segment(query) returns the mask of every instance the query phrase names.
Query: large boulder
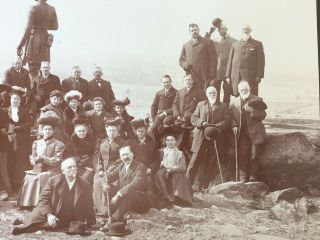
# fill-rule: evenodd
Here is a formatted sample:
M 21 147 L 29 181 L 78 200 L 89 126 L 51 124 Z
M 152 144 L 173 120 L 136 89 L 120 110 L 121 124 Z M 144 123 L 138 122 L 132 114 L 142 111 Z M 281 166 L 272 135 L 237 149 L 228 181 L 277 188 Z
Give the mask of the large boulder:
M 273 133 L 269 135 L 266 142 L 261 150 L 259 157 L 259 159 L 262 164 L 259 179 L 264 182 L 273 190 L 288 188 L 293 187 L 297 187 L 303 191 L 307 190 L 306 188 L 311 186 L 320 189 L 320 148 L 314 144 L 314 140 L 307 137 L 308 134 L 300 132 L 292 132 L 294 133 L 280 134 Z
M 274 203 L 276 203 L 282 200 L 284 200 L 291 203 L 295 202 L 298 199 L 303 197 L 304 195 L 304 193 L 300 190 L 298 188 L 294 187 L 295 188 L 289 188 L 272 192 L 266 196 Z

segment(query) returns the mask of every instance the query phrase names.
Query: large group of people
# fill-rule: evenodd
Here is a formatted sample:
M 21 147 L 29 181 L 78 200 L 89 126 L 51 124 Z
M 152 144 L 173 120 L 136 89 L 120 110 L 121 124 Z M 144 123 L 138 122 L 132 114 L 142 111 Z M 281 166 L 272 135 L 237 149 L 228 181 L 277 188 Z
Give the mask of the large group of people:
M 16 219 L 13 233 L 33 232 L 40 228 L 55 229 L 59 227 L 79 227 L 76 222 L 85 222 L 88 226 L 96 223 L 95 216 L 109 219 L 105 227 L 106 233 L 120 228 L 117 224 L 125 224 L 130 212 L 144 213 L 151 207 L 163 208 L 175 204 L 192 207 L 192 192 L 208 189 L 210 185 L 230 181 L 256 181 L 259 168 L 258 151 L 267 136 L 262 121 L 266 116 L 266 105 L 258 95 L 258 85 L 264 73 L 264 56 L 262 43 L 252 38 L 250 25 L 245 25 L 242 30 L 243 38 L 238 41 L 228 35 L 228 27 L 219 19 L 215 19 L 209 33 L 202 38 L 198 24 L 189 24 L 191 40 L 184 44 L 178 62 L 186 72 L 183 77 L 184 87 L 178 90 L 173 87 L 174 82 L 168 74 L 161 76 L 162 89 L 156 92 L 150 108 L 151 118 L 137 119 L 128 113 L 126 108 L 130 103 L 129 98 L 117 99 L 113 91 L 111 82 L 102 79 L 103 71 L 99 66 L 93 69 L 93 80 L 81 79 L 81 69 L 77 66 L 72 67 L 71 76 L 63 80 L 50 72 L 50 45 L 42 39 L 53 40 L 46 30 L 59 28 L 55 10 L 43 0 L 31 9 L 26 31 L 18 47 L 18 56 L 10 69 L 6 71 L 3 82 L 0 86 L 1 97 L 0 120 L 0 155 L 2 191 L 1 199 L 6 200 L 14 197 L 14 192 L 18 191 L 17 208 L 33 210 L 22 219 Z M 214 42 L 209 38 L 217 28 L 221 37 L 220 42 Z M 25 57 L 21 59 L 21 49 L 27 43 Z M 39 52 L 37 44 L 48 46 Z M 224 92 L 223 102 L 219 100 L 223 88 Z M 28 62 L 29 71 L 22 66 Z M 48 9 L 48 15 L 42 15 Z

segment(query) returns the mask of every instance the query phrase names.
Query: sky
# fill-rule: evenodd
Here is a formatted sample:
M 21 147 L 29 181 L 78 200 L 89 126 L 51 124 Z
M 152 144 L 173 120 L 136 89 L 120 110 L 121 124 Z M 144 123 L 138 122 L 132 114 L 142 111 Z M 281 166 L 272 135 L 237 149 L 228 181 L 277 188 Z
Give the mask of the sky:
M 113 82 L 143 83 L 160 87 L 160 77 L 165 74 L 171 75 L 177 88 L 181 87 L 183 72 L 178 63 L 179 56 L 183 43 L 189 40 L 188 24 L 192 22 L 198 23 L 202 34 L 209 30 L 213 18 L 218 17 L 222 18 L 229 29 L 229 34 L 237 39 L 241 38 L 241 27 L 243 23 L 249 23 L 253 28 L 252 37 L 263 42 L 266 59 L 265 76 L 261 84 L 261 95 L 267 99 L 275 99 L 283 101 L 294 101 L 306 96 L 319 96 L 317 31 L 316 26 L 316 0 L 205 0 L 105 0 L 51 0 L 47 2 L 55 7 L 58 15 L 59 27 L 58 31 L 53 32 L 54 40 L 51 50 L 52 72 L 57 74 L 63 79 L 69 75 L 72 66 L 79 65 L 82 69 L 83 77 L 91 79 L 93 66 L 98 65 L 104 69 L 104 78 Z M 1 7 L 0 16 L 1 47 L 0 52 L 0 73 L 10 66 L 25 26 L 29 7 L 36 2 L 32 0 L 0 0 Z M 218 38 L 218 32 L 213 37 Z

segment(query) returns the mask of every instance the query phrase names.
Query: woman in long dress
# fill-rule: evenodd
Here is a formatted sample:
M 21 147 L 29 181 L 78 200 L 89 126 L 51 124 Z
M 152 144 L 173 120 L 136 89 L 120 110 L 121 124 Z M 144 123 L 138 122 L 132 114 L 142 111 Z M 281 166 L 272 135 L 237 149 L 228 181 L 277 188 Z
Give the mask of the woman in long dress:
M 42 125 L 42 130 L 43 138 L 37 140 L 33 142 L 32 149 L 32 153 L 30 157 L 30 162 L 34 169 L 30 171 L 26 171 L 26 175 L 24 179 L 23 184 L 19 192 L 17 203 L 19 208 L 31 208 L 36 206 L 39 200 L 40 194 L 43 188 L 47 182 L 48 178 L 52 176 L 60 173 L 60 165 L 65 147 L 64 143 L 54 138 L 54 129 L 58 121 L 57 117 L 40 117 L 37 121 L 37 123 Z
M 181 201 L 188 204 L 192 205 L 192 194 L 189 185 L 185 176 L 186 168 L 186 163 L 185 158 L 183 152 L 178 149 L 176 145 L 176 139 L 175 134 L 171 133 L 167 133 L 165 139 L 166 147 L 160 150 L 160 157 L 161 161 L 160 168 L 155 175 L 155 184 L 161 196 L 166 199 L 170 202 Z

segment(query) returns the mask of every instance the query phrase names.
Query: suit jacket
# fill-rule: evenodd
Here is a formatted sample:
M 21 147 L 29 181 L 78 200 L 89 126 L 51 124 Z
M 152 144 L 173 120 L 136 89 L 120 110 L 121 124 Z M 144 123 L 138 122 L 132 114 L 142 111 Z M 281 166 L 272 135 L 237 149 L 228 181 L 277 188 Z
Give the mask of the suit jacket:
M 17 86 L 28 89 L 27 90 L 27 95 L 29 91 L 29 95 L 30 94 L 31 86 L 31 82 L 29 77 L 29 73 L 27 69 L 23 68 L 21 68 L 20 72 L 17 72 L 14 67 L 12 67 L 5 72 L 5 77 L 3 81 L 3 83 L 7 84 L 11 86 Z
M 39 202 L 36 208 L 30 213 L 25 217 L 23 225 L 18 227 L 19 233 L 28 232 L 27 229 L 33 224 L 39 223 L 40 224 L 46 225 L 47 218 L 46 215 L 50 213 L 56 216 L 60 214 L 63 208 L 64 204 L 66 200 L 66 196 L 68 185 L 65 178 L 64 174 L 60 174 L 50 178 L 41 193 Z M 75 183 L 74 211 L 77 221 L 85 221 L 88 225 L 92 225 L 96 223 L 95 214 L 93 207 L 92 188 L 88 182 L 77 175 Z
M 186 71 L 190 70 L 190 65 L 196 78 L 199 83 L 200 87 L 205 90 L 208 86 L 210 80 L 216 78 L 217 62 L 217 55 L 215 49 L 214 44 L 211 40 L 206 38 L 200 37 L 198 42 L 194 43 L 192 39 L 183 45 L 179 60 L 180 66 Z
M 106 135 L 105 124 L 104 119 L 110 117 L 110 114 L 103 110 L 101 114 L 99 115 L 93 110 L 88 111 L 84 112 L 84 116 L 87 116 L 91 127 L 93 136 L 97 139 L 102 139 L 106 137 Z
M 250 38 L 247 42 L 242 39 L 233 43 L 230 52 L 226 73 L 226 77 L 231 79 L 233 90 L 234 95 L 238 95 L 238 89 L 237 91 L 238 84 L 242 79 L 248 81 L 251 87 L 252 86 L 256 85 L 256 77 L 264 78 L 265 57 L 262 42 Z
M 202 91 L 195 85 L 191 87 L 189 91 L 185 88 L 178 90 L 175 97 L 173 104 L 173 115 L 176 120 L 179 116 L 182 117 L 186 113 L 193 113 L 197 105 L 200 101 L 204 100 L 204 96 Z
M 216 79 L 222 81 L 226 80 L 225 79 L 226 72 L 229 56 L 230 50 L 233 43 L 237 40 L 228 35 L 225 39 L 222 38 L 219 42 L 215 42 L 215 46 L 218 58 L 217 71 L 217 75 Z
M 115 96 L 111 86 L 110 82 L 102 79 L 101 83 L 101 87 L 99 87 L 99 85 L 94 79 L 90 81 L 89 80 L 88 87 L 89 87 L 88 92 L 89 98 L 92 99 L 95 97 L 101 97 L 105 102 L 105 108 L 106 110 L 111 112 L 112 110 L 113 100 L 115 100 Z
M 43 158 L 43 163 L 42 170 L 43 172 L 48 171 L 53 172 L 51 173 L 56 174 L 60 173 L 60 166 L 62 159 L 63 153 L 65 149 L 65 144 L 60 141 L 54 138 L 51 139 L 46 141 L 43 139 L 37 140 L 33 142 L 32 149 L 32 153 L 30 157 L 30 158 L 34 158 L 40 155 L 41 155 L 45 158 Z
M 6 111 L 2 108 L 0 108 L 0 129 L 5 129 L 6 131 L 8 130 L 9 122 L 9 117 L 7 111 Z M 4 134 L 0 133 L 0 152 L 5 152 L 10 150 L 10 146 L 9 142 L 8 137 L 7 135 L 2 135 Z
M 228 127 L 229 123 L 229 113 L 227 105 L 225 103 L 217 102 L 214 105 L 213 110 L 209 105 L 209 101 L 203 101 L 198 104 L 196 109 L 193 115 L 191 120 L 192 124 L 196 127 L 194 131 L 194 137 L 192 145 L 191 152 L 198 153 L 204 139 L 204 129 L 205 129 L 202 125 L 203 122 L 207 122 L 210 124 L 215 124 L 220 131 L 220 133 L 216 140 L 218 145 L 218 149 L 223 153 L 223 144 L 224 130 Z M 209 116 L 211 110 L 211 120 Z
M 29 12 L 27 26 L 25 30 L 24 34 L 19 44 L 19 48 L 27 44 L 26 57 L 27 62 L 34 64 L 39 64 L 43 61 L 50 61 L 50 40 L 48 39 L 48 35 L 47 30 L 58 30 L 58 24 L 57 15 L 54 7 L 51 6 L 45 2 L 32 6 Z
M 87 100 L 88 100 L 88 96 L 89 88 L 87 79 L 79 78 L 78 83 L 73 77 L 69 77 L 69 78 L 63 80 L 62 83 L 61 92 L 63 93 L 67 93 L 68 91 L 75 90 L 79 91 L 82 95 L 82 99 L 79 101 L 83 102 Z
M 157 144 L 153 141 L 151 137 L 147 135 L 145 141 L 145 142 L 142 146 L 137 136 L 129 140 L 125 143 L 131 147 L 135 157 L 135 160 L 144 164 L 146 167 L 151 169 L 153 174 L 156 172 L 160 165 L 158 147 L 157 149 Z
M 172 106 L 174 99 L 176 95 L 177 90 L 175 88 L 171 87 L 167 93 L 168 94 L 165 94 L 165 90 L 163 89 L 157 92 L 154 98 L 151 108 L 151 116 L 153 120 L 155 119 L 156 115 L 162 113 L 162 112 L 166 112 L 167 115 L 171 115 L 173 114 L 172 110 Z
M 50 92 L 54 90 L 61 90 L 61 86 L 60 79 L 58 76 L 51 74 L 50 73 L 47 79 L 46 79 L 41 75 L 42 76 L 38 76 L 33 79 L 33 84 L 32 89 L 35 95 L 39 96 L 44 99 L 46 100 L 49 99 L 50 95 Z
M 266 135 L 266 131 L 262 121 L 266 116 L 266 111 L 255 110 L 251 113 L 246 113 L 246 122 L 252 143 L 253 144 L 261 144 L 265 141 Z M 240 96 L 231 101 L 230 106 L 230 112 L 232 120 L 232 127 L 238 127 L 238 129 L 240 129 L 238 136 L 239 137 L 241 133 L 241 125 L 242 127 L 241 119 L 242 113 L 241 108 L 243 103 L 242 102 Z M 258 99 L 262 100 L 263 99 L 259 97 L 252 94 L 251 94 L 247 100 L 249 101 L 253 99 Z
M 93 166 L 97 172 L 101 170 L 103 171 L 104 169 L 104 164 L 107 168 L 115 162 L 120 158 L 119 154 L 119 150 L 122 145 L 123 145 L 124 141 L 119 137 L 117 137 L 113 142 L 109 143 L 109 139 L 107 138 L 101 140 L 97 142 L 93 156 Z
M 133 160 L 129 167 L 127 172 L 126 172 L 124 163 L 120 164 L 118 168 L 116 168 L 113 172 L 108 174 L 108 180 L 111 182 L 117 181 L 118 186 L 119 190 L 118 190 L 124 198 L 130 198 L 130 194 L 131 195 L 137 191 L 141 192 L 145 192 L 146 190 L 147 174 L 146 167 L 141 163 L 134 160 Z

